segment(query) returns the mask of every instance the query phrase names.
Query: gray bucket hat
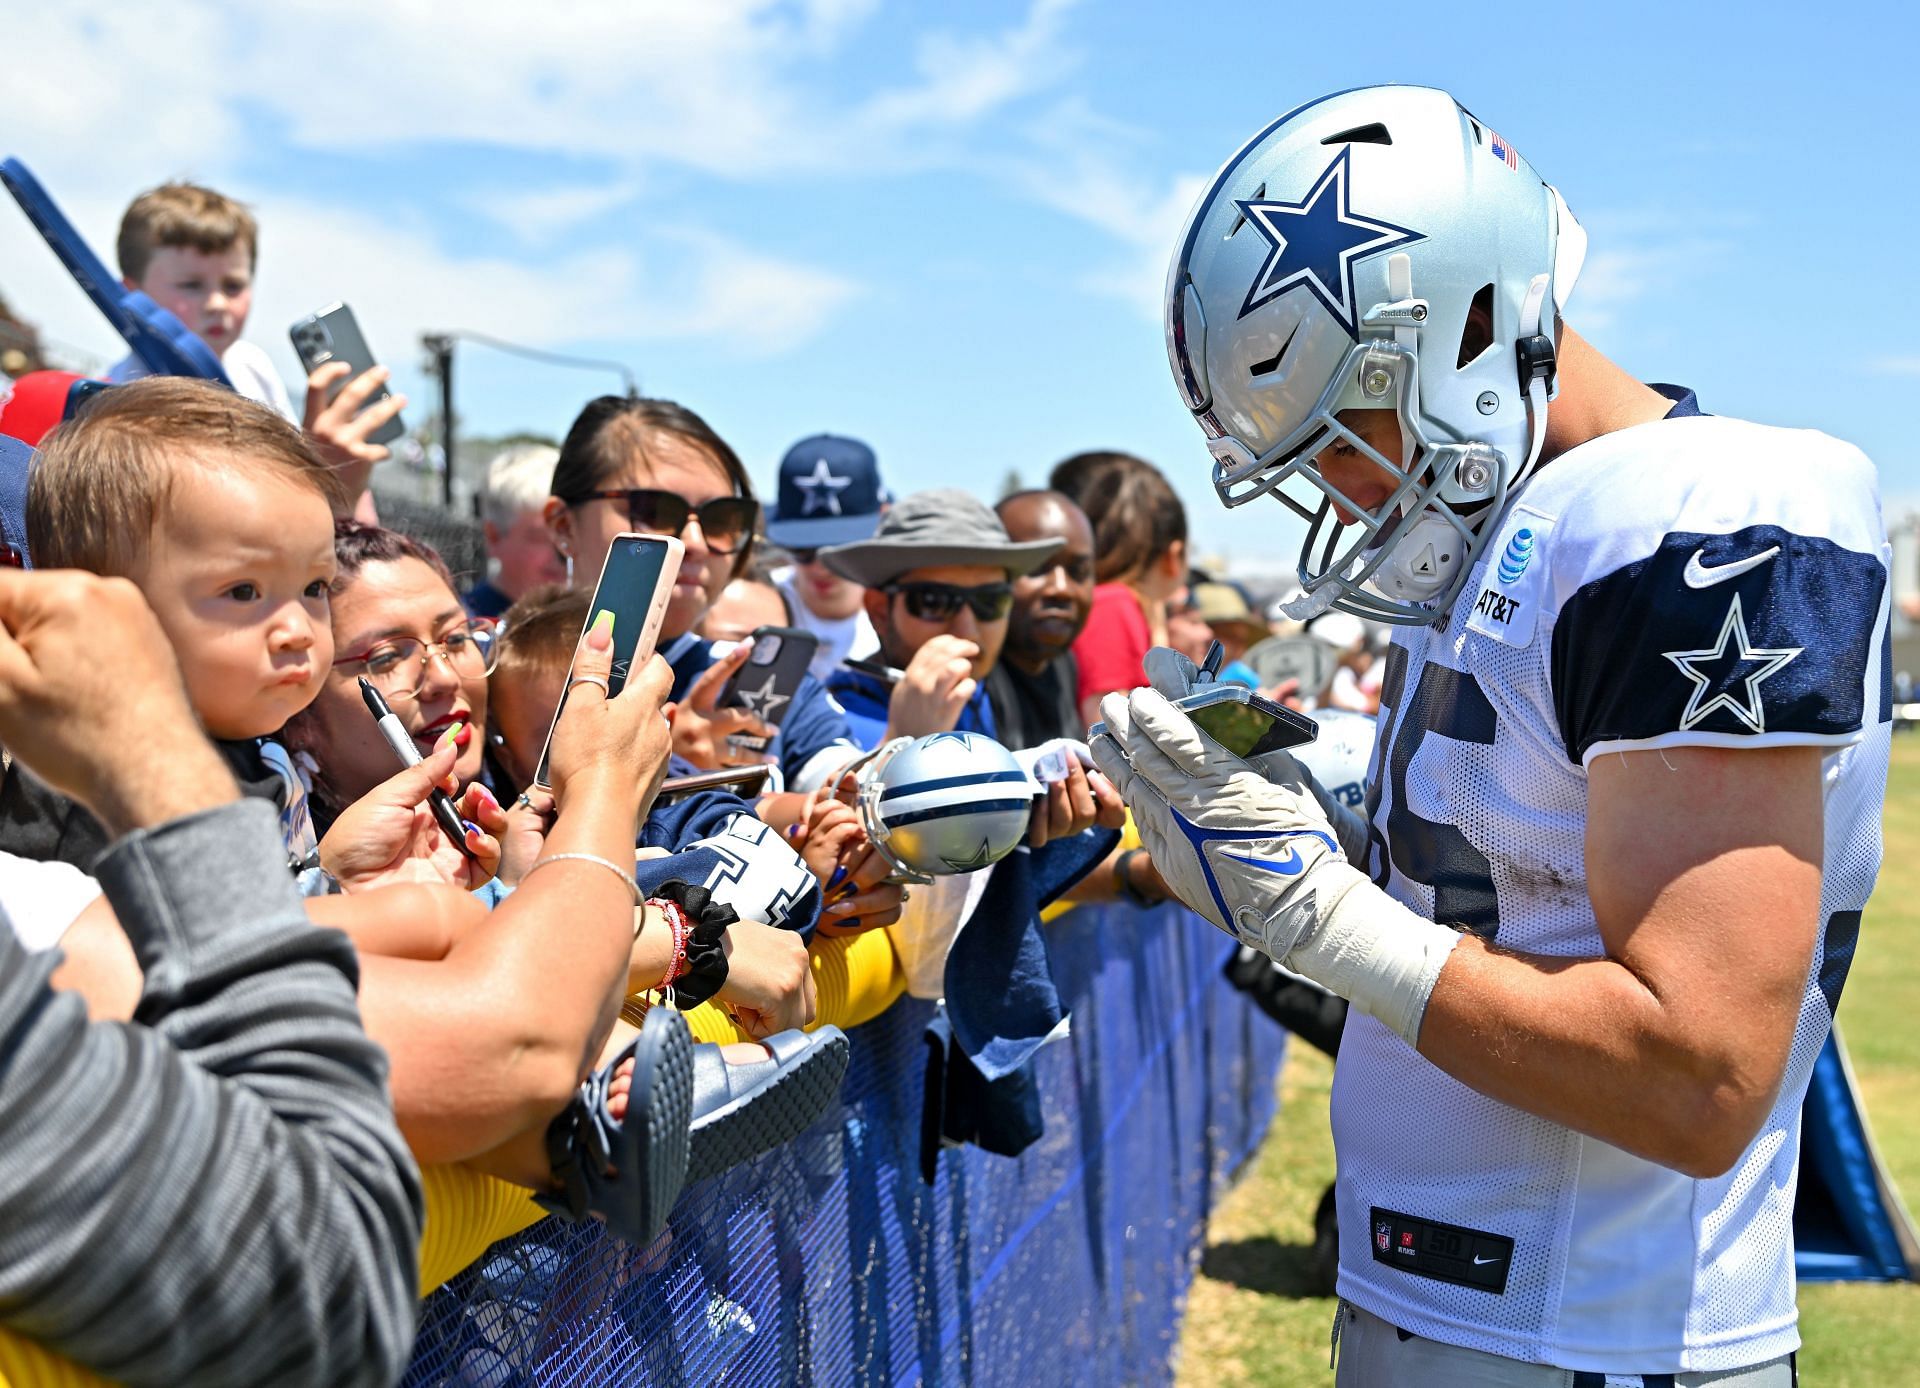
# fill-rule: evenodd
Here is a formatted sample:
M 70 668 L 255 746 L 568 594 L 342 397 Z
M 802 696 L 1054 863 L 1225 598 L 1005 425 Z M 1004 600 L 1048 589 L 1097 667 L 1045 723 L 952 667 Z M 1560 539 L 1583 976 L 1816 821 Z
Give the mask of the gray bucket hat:
M 1014 543 L 995 513 L 970 493 L 953 487 L 918 492 L 896 503 L 886 514 L 872 539 L 820 549 L 819 558 L 831 571 L 865 587 L 882 587 L 904 573 L 919 568 L 953 565 L 1001 566 L 1015 579 L 1030 574 L 1064 545 L 1061 539 Z

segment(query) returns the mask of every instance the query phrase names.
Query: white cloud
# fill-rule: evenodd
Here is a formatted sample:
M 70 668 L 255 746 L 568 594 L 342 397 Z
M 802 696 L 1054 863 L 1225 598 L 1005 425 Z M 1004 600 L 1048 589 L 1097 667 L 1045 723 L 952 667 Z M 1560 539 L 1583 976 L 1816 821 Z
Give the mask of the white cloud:
M 1629 317 L 1631 308 L 1639 301 L 1676 287 L 1697 274 L 1701 264 L 1711 264 L 1728 252 L 1732 244 L 1722 238 L 1696 237 L 1662 237 L 1645 240 L 1618 238 L 1604 248 L 1590 251 L 1567 306 L 1567 318 L 1584 333 L 1610 330 Z
M 554 158 L 553 180 L 476 186 L 452 196 L 512 238 L 429 224 L 410 201 L 344 197 L 337 204 L 258 196 L 264 248 L 253 338 L 278 345 L 281 324 L 337 294 L 353 302 L 375 344 L 391 354 L 425 327 L 465 325 L 541 344 L 603 337 L 720 340 L 742 355 L 777 353 L 807 339 L 860 291 L 848 274 L 789 261 L 690 223 L 693 213 L 657 193 L 673 231 L 650 216 L 593 245 L 584 228 L 659 186 L 651 171 L 674 166 L 744 184 L 822 175 L 853 178 L 938 165 L 993 175 L 995 159 L 980 154 L 986 122 L 1062 85 L 1075 60 L 1062 28 L 1075 0 L 1036 0 L 1007 26 L 980 34 L 930 33 L 917 40 L 910 65 L 865 65 L 844 82 L 836 64 L 876 0 L 582 0 L 529 14 L 522 0 L 473 0 L 453 15 L 431 0 L 289 0 L 245 11 L 210 0 L 174 0 L 163 8 L 106 0 L 86 7 L 42 6 L 9 18 L 9 136 L 106 260 L 125 199 L 165 177 L 192 176 L 247 196 L 261 185 L 301 188 L 298 167 L 263 167 L 286 147 L 342 158 L 445 147 Z M 0 283 L 22 313 L 99 357 L 118 356 L 119 344 L 22 224 L 0 203 Z M 1100 293 L 1139 280 L 1147 245 L 1136 225 L 1175 219 L 1149 195 L 1124 193 L 1134 205 L 1099 227 L 1123 246 L 1124 260 L 1088 279 Z M 1035 174 L 1015 182 L 1040 202 L 1066 204 L 1044 174 L 1055 153 L 1017 131 L 1004 134 Z
M 1869 369 L 1878 374 L 1920 377 L 1920 355 L 1896 355 L 1880 357 L 1869 362 Z

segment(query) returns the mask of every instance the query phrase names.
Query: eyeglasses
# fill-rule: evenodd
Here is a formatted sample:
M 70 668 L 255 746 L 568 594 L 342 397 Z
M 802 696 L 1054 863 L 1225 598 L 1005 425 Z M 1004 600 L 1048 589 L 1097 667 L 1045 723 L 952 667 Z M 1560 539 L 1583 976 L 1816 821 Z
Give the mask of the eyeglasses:
M 594 490 L 566 500 L 572 506 L 595 500 L 623 501 L 631 528 L 640 532 L 678 536 L 683 532 L 690 517 L 697 515 L 708 550 L 718 554 L 733 554 L 751 539 L 759 514 L 759 503 L 750 497 L 730 496 L 713 499 L 695 507 L 674 492 L 648 488 Z
M 412 698 L 425 682 L 429 657 L 439 655 L 457 675 L 483 677 L 492 673 L 499 657 L 501 625 L 488 619 L 474 619 L 431 643 L 410 636 L 384 639 L 363 652 L 335 660 L 334 667 L 363 664 L 366 677 L 387 696 L 397 698 Z
M 811 565 L 816 561 L 819 552 L 818 548 L 788 548 L 786 552 L 796 565 L 801 566 Z
M 882 592 L 902 595 L 908 614 L 918 620 L 940 623 L 951 620 L 965 604 L 979 621 L 987 622 L 1005 619 L 1012 605 L 1013 591 L 1009 583 L 964 587 L 935 582 L 909 582 L 884 586 Z

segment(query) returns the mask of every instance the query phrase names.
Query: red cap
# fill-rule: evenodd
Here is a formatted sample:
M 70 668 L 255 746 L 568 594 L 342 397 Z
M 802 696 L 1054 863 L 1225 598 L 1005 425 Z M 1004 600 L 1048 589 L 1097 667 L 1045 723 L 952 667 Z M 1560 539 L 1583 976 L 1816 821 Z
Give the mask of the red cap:
M 37 446 L 50 430 L 66 418 L 71 394 L 76 384 L 91 379 L 76 373 L 45 370 L 27 373 L 14 379 L 12 395 L 0 403 L 0 432 L 21 440 L 31 446 Z

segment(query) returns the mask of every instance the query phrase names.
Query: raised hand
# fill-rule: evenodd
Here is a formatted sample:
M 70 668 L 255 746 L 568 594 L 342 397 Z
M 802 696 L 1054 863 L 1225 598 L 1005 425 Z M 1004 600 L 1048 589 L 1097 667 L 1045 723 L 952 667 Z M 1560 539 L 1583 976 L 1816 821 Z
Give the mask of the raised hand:
M 373 466 L 391 456 L 387 446 L 369 441 L 369 436 L 399 414 L 407 399 L 397 394 L 368 408 L 367 401 L 391 377 L 387 367 L 376 365 L 346 384 L 330 401 L 327 393 L 347 377 L 352 368 L 342 360 L 322 364 L 309 377 L 302 428 L 322 459 L 335 469 L 341 480 L 346 512 L 351 513 L 367 486 Z
M 947 634 L 933 636 L 915 653 L 889 698 L 889 736 L 923 736 L 952 730 L 978 685 L 971 673 L 979 648 L 974 642 Z
M 671 707 L 670 718 L 673 728 L 673 749 L 681 758 L 707 771 L 731 766 L 764 764 L 774 759 L 762 750 L 753 750 L 731 741 L 739 737 L 763 745 L 775 734 L 771 725 L 742 708 L 716 708 L 716 703 L 728 680 L 751 656 L 751 644 L 743 642 L 731 653 L 717 661 L 695 680 L 686 698 Z

